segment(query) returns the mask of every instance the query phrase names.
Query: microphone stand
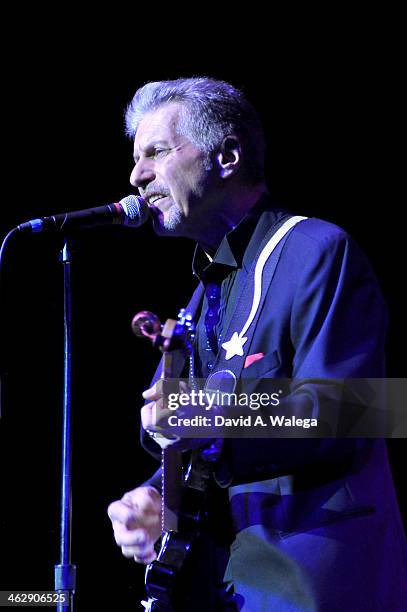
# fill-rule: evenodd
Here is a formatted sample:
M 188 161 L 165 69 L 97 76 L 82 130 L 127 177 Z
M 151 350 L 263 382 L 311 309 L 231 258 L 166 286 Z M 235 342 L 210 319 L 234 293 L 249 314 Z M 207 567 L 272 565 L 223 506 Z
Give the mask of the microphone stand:
M 73 612 L 73 598 L 76 586 L 76 566 L 71 563 L 72 497 L 71 499 L 72 485 L 71 469 L 72 465 L 72 413 L 71 409 L 72 389 L 72 273 L 71 265 L 72 261 L 72 244 L 70 239 L 66 237 L 60 260 L 63 264 L 64 276 L 64 372 L 63 405 L 62 451 L 61 474 L 61 498 L 60 531 L 60 563 L 54 566 L 55 591 L 61 595 L 61 601 L 57 605 L 58 612 Z

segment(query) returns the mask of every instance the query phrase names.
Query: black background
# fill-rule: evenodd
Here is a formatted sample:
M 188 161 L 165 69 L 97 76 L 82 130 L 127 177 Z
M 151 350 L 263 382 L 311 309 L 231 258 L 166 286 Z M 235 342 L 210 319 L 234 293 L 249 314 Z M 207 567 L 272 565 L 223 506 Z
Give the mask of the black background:
M 1 235 L 17 224 L 34 217 L 107 203 L 133 192 L 127 180 L 132 167 L 132 146 L 123 133 L 123 111 L 136 89 L 146 81 L 202 74 L 228 80 L 245 91 L 262 116 L 269 145 L 268 179 L 273 196 L 295 212 L 324 218 L 346 228 L 366 251 L 378 275 L 390 312 L 388 348 L 388 376 L 405 377 L 402 334 L 405 308 L 401 300 L 404 258 L 401 197 L 397 184 L 401 164 L 397 154 L 399 88 L 397 35 L 382 39 L 388 25 L 359 21 L 333 32 L 329 19 L 322 34 L 289 32 L 276 42 L 273 28 L 261 33 L 258 25 L 241 30 L 226 27 L 218 32 L 208 26 L 204 36 L 197 36 L 193 27 L 169 32 L 153 23 L 145 28 L 123 15 L 119 31 L 113 24 L 101 30 L 97 22 L 46 15 L 54 20 L 53 26 L 18 32 L 3 56 L 3 159 Z M 132 610 L 143 591 L 143 569 L 122 557 L 113 540 L 106 510 L 108 504 L 151 474 L 155 462 L 138 448 L 140 393 L 147 386 L 158 356 L 152 347 L 131 335 L 130 318 L 140 309 L 151 309 L 163 319 L 174 316 L 187 301 L 194 286 L 190 268 L 193 245 L 182 239 L 157 238 L 148 224 L 137 230 L 97 228 L 79 236 L 75 261 L 75 364 L 72 558 L 78 568 L 76 601 L 79 611 L 103 605 L 116 610 Z M 63 361 L 62 265 L 58 262 L 61 239 L 53 236 L 20 236 L 11 241 L 5 253 L 1 287 L 4 390 L 1 424 L 1 589 L 53 589 L 53 564 L 58 562 L 60 431 Z M 390 440 L 389 449 L 403 516 L 407 515 L 402 474 L 404 440 Z

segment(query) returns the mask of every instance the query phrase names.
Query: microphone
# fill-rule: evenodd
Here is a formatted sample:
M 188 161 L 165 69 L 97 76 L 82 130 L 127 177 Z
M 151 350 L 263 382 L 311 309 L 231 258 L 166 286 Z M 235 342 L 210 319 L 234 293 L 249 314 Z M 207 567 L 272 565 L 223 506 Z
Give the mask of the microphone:
M 17 230 L 22 231 L 27 231 L 35 233 L 47 231 L 63 232 L 100 225 L 116 224 L 131 227 L 139 227 L 147 220 L 150 214 L 149 208 L 144 199 L 139 196 L 129 195 L 118 202 L 92 208 L 49 216 L 31 220 L 17 226 Z

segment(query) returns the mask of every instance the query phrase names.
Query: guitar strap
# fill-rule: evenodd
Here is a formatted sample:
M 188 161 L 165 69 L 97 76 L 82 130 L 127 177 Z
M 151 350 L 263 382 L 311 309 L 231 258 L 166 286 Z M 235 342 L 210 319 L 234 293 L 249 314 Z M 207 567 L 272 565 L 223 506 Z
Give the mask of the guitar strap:
M 288 237 L 295 226 L 307 217 L 295 216 L 285 216 L 270 228 L 260 245 L 247 277 L 240 287 L 236 300 L 236 306 L 228 324 L 226 333 L 222 335 L 226 340 L 221 346 L 215 361 L 213 370 L 207 381 L 206 387 L 214 391 L 224 378 L 236 381 L 241 375 L 268 289 L 273 278 L 281 254 Z

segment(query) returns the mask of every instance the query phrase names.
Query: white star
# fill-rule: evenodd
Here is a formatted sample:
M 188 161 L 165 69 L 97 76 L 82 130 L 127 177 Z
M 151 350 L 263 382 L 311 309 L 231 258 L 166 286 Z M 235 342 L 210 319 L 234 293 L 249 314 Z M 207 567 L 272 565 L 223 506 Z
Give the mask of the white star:
M 237 355 L 239 356 L 243 356 L 243 346 L 247 339 L 247 337 L 241 338 L 236 331 L 234 332 L 230 340 L 222 344 L 222 348 L 224 348 L 226 352 L 226 356 L 225 359 L 228 360 Z

